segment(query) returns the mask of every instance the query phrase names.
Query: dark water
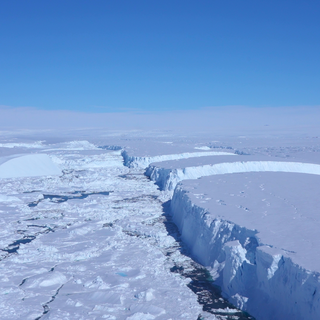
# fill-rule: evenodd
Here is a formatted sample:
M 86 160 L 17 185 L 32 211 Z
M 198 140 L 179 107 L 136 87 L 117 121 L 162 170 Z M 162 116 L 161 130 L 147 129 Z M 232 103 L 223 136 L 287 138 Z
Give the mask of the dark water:
M 136 180 L 140 179 L 141 176 L 144 176 L 144 174 L 138 173 L 129 173 L 127 174 L 119 175 L 119 177 L 127 180 Z
M 104 149 L 106 150 L 110 150 L 117 151 L 122 149 L 122 148 L 121 146 L 113 145 L 106 145 L 104 146 L 99 146 L 98 148 Z
M 21 239 L 17 240 L 12 243 L 6 248 L 1 250 L 6 252 L 10 254 L 13 253 L 17 253 L 18 250 L 20 246 L 20 244 L 25 244 L 29 243 L 35 239 L 36 239 L 36 236 L 26 236 Z
M 179 266 L 175 265 L 171 270 L 171 272 L 178 273 L 183 276 L 192 280 L 187 286 L 198 296 L 198 301 L 203 307 L 203 311 L 205 311 L 220 317 L 220 318 L 229 320 L 233 319 L 244 320 L 255 319 L 245 312 L 238 309 L 222 297 L 222 295 L 220 287 L 215 285 L 213 281 L 209 272 L 205 268 L 200 266 L 195 263 L 192 269 L 185 270 L 183 266 Z M 228 308 L 229 312 L 223 312 L 223 310 Z M 231 308 L 234 312 L 229 313 Z
M 52 202 L 57 203 L 62 203 L 67 201 L 71 199 L 84 199 L 91 195 L 103 195 L 107 196 L 111 193 L 106 191 L 104 192 L 90 192 L 80 191 L 76 191 L 74 192 L 73 192 L 68 195 L 57 195 L 43 194 L 43 199 L 38 200 L 30 203 L 27 205 L 30 207 L 35 207 L 42 201 L 48 199 Z
M 54 301 L 56 297 L 59 293 L 59 292 L 64 285 L 61 285 L 57 290 L 55 293 L 48 302 L 42 305 L 43 309 L 43 311 L 42 315 L 36 318 L 35 320 L 39 320 L 50 311 L 50 309 L 49 304 Z

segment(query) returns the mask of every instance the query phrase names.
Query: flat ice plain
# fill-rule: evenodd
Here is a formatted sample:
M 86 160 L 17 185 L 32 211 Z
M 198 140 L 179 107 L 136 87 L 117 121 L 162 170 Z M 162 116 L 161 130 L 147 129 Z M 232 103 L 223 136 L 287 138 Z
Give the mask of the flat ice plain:
M 122 132 L 82 133 L 80 137 L 33 136 L 18 137 L 12 132 L 3 133 L 0 143 L 0 285 L 0 319 L 129 319 L 133 320 L 160 319 L 310 319 L 320 319 L 320 253 L 319 232 L 320 138 L 314 134 L 263 136 L 195 136 L 179 133 Z M 222 289 L 221 296 L 215 284 Z

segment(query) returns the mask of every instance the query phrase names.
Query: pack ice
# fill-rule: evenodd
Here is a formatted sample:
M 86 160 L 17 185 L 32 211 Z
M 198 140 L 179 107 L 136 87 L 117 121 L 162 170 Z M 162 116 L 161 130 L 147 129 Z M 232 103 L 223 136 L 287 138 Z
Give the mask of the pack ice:
M 171 271 L 176 263 L 192 269 L 193 260 L 179 252 L 180 244 L 166 230 L 161 198 L 161 193 L 153 182 L 146 178 L 142 169 L 130 169 L 124 166 L 121 152 L 100 148 L 86 141 L 69 141 L 38 145 L 26 145 L 18 142 L 12 147 L 0 146 L 1 161 L 0 198 L 0 318 L 4 320 L 21 319 L 32 320 L 59 319 L 70 320 L 79 319 L 83 320 L 106 319 L 120 320 L 133 319 L 143 320 L 150 319 L 164 320 L 169 319 L 216 319 L 214 315 L 203 311 L 197 300 L 197 296 L 187 287 L 191 280 Z

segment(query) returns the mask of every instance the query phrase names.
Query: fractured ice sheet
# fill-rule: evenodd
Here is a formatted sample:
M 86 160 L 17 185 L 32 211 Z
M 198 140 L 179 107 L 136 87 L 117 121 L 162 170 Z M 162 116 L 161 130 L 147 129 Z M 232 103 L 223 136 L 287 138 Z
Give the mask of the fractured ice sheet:
M 0 319 L 180 319 L 197 319 L 203 308 L 197 303 L 197 297 L 186 285 L 185 279 L 169 270 L 174 264 L 166 255 L 166 248 L 176 242 L 168 235 L 162 222 L 162 206 L 158 198 L 160 194 L 155 185 L 144 176 L 142 172 L 138 172 L 137 179 L 127 180 L 119 176 L 129 174 L 131 170 L 124 166 L 122 157 L 118 151 L 112 152 L 108 151 L 60 150 L 60 145 L 56 151 L 50 151 L 50 155 L 63 172 L 60 176 L 48 176 L 7 179 L 0 180 L 0 260 L 1 276 Z M 182 262 L 186 259 L 181 255 Z

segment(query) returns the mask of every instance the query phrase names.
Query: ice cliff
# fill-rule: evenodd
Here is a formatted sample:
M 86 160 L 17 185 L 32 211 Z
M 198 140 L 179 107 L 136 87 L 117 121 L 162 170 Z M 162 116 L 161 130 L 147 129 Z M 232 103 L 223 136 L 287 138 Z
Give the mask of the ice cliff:
M 282 235 L 284 239 L 279 241 L 285 246 L 286 238 L 295 238 L 296 243 L 304 241 L 303 236 L 294 233 L 300 222 L 284 216 L 279 224 L 279 215 L 275 215 L 272 222 L 258 218 L 260 225 L 259 230 L 249 227 L 260 209 L 253 210 L 239 207 L 233 210 L 232 206 L 228 204 L 220 207 L 228 211 L 235 211 L 234 219 L 225 217 L 216 210 L 206 208 L 206 201 L 195 202 L 191 195 L 191 191 L 180 182 L 175 189 L 171 203 L 171 211 L 173 219 L 180 231 L 182 240 L 189 249 L 192 255 L 197 261 L 211 269 L 227 298 L 238 307 L 249 312 L 260 320 L 306 319 L 311 320 L 320 319 L 320 274 L 316 271 L 312 271 L 304 265 L 297 262 L 296 256 L 304 257 L 304 251 L 310 256 L 313 266 L 317 260 L 318 249 L 310 243 L 306 242 L 307 246 L 303 244 L 298 248 L 299 252 L 295 253 L 283 247 L 273 245 L 272 236 L 263 237 L 263 228 L 268 232 L 283 224 L 290 235 Z M 311 233 L 310 240 L 316 236 L 317 228 L 313 231 L 301 230 L 305 233 Z M 247 219 L 237 217 L 240 210 Z M 203 195 L 203 199 L 209 199 L 210 194 Z M 270 194 L 271 198 L 277 197 L 277 194 Z M 278 201 L 286 202 L 287 198 L 283 198 Z M 300 228 L 305 229 L 303 220 Z M 313 221 L 318 227 L 318 220 Z M 274 236 L 281 236 L 278 231 Z M 232 200 L 237 196 L 232 194 Z M 297 221 L 294 226 L 292 221 Z M 218 202 L 214 201 L 218 207 Z M 278 207 L 277 202 L 274 207 Z M 311 250 L 315 250 L 312 255 Z M 295 212 L 296 208 L 291 211 Z
M 188 158 L 212 156 L 217 156 L 234 155 L 234 154 L 226 152 L 215 152 L 211 151 L 201 152 L 188 152 L 176 154 L 171 154 L 151 156 L 139 156 L 129 155 L 127 151 L 123 150 L 125 151 L 122 151 L 122 155 L 124 160 L 124 165 L 133 168 L 133 167 L 146 168 L 148 167 L 150 163 L 157 162 L 172 160 L 184 159 Z
M 172 191 L 180 180 L 195 179 L 206 176 L 221 174 L 249 172 L 289 172 L 313 174 L 320 175 L 320 165 L 316 164 L 296 162 L 272 161 L 241 161 L 235 162 L 220 163 L 211 165 L 193 166 L 182 168 L 167 168 L 155 165 L 150 165 L 146 171 L 146 175 L 160 187 L 160 190 L 167 190 Z

